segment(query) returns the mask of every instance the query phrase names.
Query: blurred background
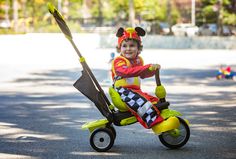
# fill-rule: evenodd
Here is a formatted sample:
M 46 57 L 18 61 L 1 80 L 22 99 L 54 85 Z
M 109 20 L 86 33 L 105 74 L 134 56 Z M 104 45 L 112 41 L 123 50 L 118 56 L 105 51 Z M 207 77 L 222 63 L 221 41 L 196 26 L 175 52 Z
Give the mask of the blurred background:
M 87 33 L 87 32 L 98 33 L 112 33 L 117 27 L 124 26 L 142 26 L 150 34 L 184 36 L 236 36 L 236 0 L 118 0 L 49 0 L 0 0 L 0 34 L 10 34 L 48 32 L 60 32 L 52 16 L 48 12 L 46 2 L 52 2 L 64 16 L 73 33 L 74 32 Z
M 218 72 L 225 72 L 220 68 L 231 67 L 232 72 L 236 73 L 236 0 L 0 0 L 0 130 L 0 159 L 25 159 L 64 158 L 69 159 L 76 158 L 147 158 L 147 150 L 149 158 L 158 158 L 179 159 L 186 158 L 197 159 L 201 158 L 228 159 L 235 159 L 235 151 L 236 123 L 236 86 L 236 78 L 230 79 L 218 78 Z M 179 111 L 191 122 L 191 139 L 184 149 L 171 152 L 162 147 L 153 134 L 142 128 L 137 124 L 122 128 L 116 128 L 119 135 L 111 152 L 103 154 L 94 152 L 89 145 L 88 132 L 80 129 L 82 125 L 86 122 L 101 118 L 99 111 L 95 108 L 93 103 L 76 90 L 72 85 L 80 77 L 82 69 L 77 56 L 72 46 L 63 35 L 55 21 L 48 11 L 47 6 L 48 1 L 54 4 L 63 15 L 73 35 L 73 39 L 107 95 L 108 97 L 108 88 L 112 85 L 110 71 L 112 54 L 118 55 L 116 51 L 117 40 L 115 33 L 118 27 L 139 26 L 143 27 L 148 33 L 142 40 L 144 48 L 141 54 L 146 63 L 159 63 L 161 67 L 161 79 L 167 91 L 167 98 L 171 103 L 171 108 Z M 151 78 L 143 82 L 142 90 L 153 95 L 154 92 L 155 79 Z

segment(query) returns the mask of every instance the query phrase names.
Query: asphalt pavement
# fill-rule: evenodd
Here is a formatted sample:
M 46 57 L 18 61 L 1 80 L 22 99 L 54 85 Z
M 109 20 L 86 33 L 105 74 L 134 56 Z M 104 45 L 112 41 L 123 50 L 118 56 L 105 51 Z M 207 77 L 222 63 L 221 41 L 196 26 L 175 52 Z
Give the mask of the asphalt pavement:
M 153 134 L 151 130 L 145 129 L 138 123 L 122 127 L 115 127 L 117 134 L 114 146 L 108 152 L 100 153 L 93 150 L 89 143 L 89 132 L 81 129 L 82 125 L 87 122 L 103 118 L 92 102 L 75 89 L 72 85 L 81 75 L 81 66 L 73 49 L 62 36 L 50 37 L 29 37 L 25 37 L 0 37 L 0 83 L 0 159 L 20 159 L 36 158 L 43 159 L 100 158 L 113 158 L 118 159 L 127 158 L 131 159 L 156 158 L 181 159 L 185 158 L 196 159 L 236 159 L 236 103 L 236 80 L 216 80 L 215 75 L 220 64 L 230 65 L 236 71 L 236 50 L 151 50 L 147 49 L 142 52 L 143 59 L 149 63 L 160 63 L 162 67 L 160 75 L 167 92 L 167 100 L 171 103 L 170 108 L 180 111 L 190 122 L 191 135 L 189 141 L 183 148 L 176 150 L 169 150 L 161 144 L 157 136 Z M 86 46 L 80 46 L 83 54 L 102 87 L 107 94 L 110 84 L 108 71 L 110 54 L 116 49 L 103 49 Z M 155 88 L 154 78 L 143 80 L 143 90 L 152 94 Z

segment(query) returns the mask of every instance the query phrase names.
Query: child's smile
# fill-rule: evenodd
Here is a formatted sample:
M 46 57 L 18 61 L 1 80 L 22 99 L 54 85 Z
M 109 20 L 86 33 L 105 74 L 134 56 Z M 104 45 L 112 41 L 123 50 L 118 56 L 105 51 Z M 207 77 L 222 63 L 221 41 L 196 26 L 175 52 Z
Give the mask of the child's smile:
M 130 59 L 135 59 L 137 57 L 139 49 L 138 51 L 138 45 L 136 41 L 132 40 L 124 40 L 121 45 L 121 53 L 125 58 Z

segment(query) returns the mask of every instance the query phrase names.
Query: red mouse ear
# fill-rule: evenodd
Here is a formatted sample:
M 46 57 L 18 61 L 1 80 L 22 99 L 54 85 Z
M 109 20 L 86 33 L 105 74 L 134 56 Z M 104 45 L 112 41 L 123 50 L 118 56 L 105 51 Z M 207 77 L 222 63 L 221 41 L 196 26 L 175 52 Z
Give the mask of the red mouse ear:
M 116 35 L 117 37 L 121 37 L 123 35 L 124 29 L 125 28 L 120 27 L 117 32 Z
M 139 36 L 145 36 L 146 33 L 144 29 L 140 27 L 135 27 L 135 30 Z

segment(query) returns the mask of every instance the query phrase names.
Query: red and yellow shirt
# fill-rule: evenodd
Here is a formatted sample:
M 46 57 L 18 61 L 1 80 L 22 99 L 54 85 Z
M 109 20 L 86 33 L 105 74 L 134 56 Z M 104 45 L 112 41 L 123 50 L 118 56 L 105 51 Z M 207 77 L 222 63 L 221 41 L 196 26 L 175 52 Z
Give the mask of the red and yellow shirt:
M 155 71 L 150 71 L 149 68 L 152 65 L 150 64 L 144 65 L 143 60 L 140 56 L 133 60 L 129 60 L 122 56 L 119 56 L 114 59 L 112 63 L 112 77 L 114 82 L 114 86 L 117 87 L 121 87 L 119 86 L 126 87 L 135 88 L 140 89 L 140 78 L 145 78 L 153 76 L 155 73 Z

